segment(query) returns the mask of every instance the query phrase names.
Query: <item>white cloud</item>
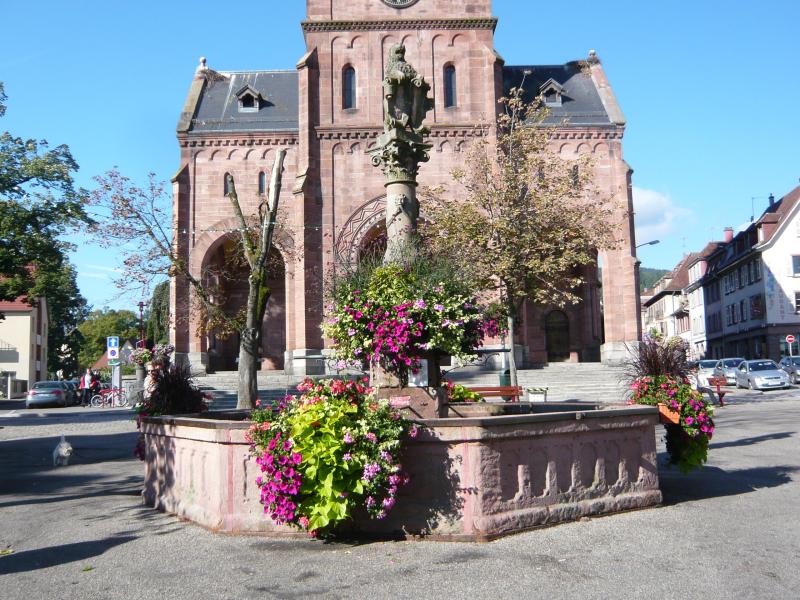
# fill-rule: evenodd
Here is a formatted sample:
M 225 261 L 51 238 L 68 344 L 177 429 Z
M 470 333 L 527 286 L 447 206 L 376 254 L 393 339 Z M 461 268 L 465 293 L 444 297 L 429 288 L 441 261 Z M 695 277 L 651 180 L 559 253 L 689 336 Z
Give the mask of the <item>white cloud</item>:
M 635 187 L 632 188 L 635 217 L 636 243 L 643 243 L 657 239 L 662 240 L 686 225 L 687 221 L 693 221 L 694 214 L 692 210 L 676 205 L 670 196 L 656 191 Z
M 84 268 L 89 270 L 107 272 L 117 273 L 121 273 L 122 269 L 118 268 L 110 267 L 99 265 L 92 264 L 84 265 Z

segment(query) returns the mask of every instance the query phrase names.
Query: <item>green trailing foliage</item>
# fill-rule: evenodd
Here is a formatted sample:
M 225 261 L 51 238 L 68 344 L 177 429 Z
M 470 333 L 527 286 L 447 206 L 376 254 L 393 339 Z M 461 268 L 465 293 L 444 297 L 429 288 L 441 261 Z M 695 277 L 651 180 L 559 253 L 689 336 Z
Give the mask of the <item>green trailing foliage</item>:
M 360 512 L 381 520 L 393 508 L 399 487 L 407 480 L 400 464 L 401 441 L 408 435 L 416 436 L 416 428 L 391 407 L 387 400 L 377 400 L 364 381 L 323 380 L 315 383 L 307 381 L 297 387 L 302 395 L 288 397 L 274 413 L 272 408 L 255 410 L 251 416 L 253 423 L 247 434 L 255 460 L 263 474 L 256 479 L 265 513 L 277 523 L 297 526 L 316 536 L 329 536 L 340 525 Z

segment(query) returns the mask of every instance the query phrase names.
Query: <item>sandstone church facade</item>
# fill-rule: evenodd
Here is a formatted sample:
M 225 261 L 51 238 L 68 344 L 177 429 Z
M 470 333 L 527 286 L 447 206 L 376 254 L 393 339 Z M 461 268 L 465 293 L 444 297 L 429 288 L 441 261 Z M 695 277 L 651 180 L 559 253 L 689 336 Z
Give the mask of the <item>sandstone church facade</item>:
M 196 277 L 208 277 L 209 267 L 223 264 L 232 251 L 236 222 L 225 189 L 225 174 L 233 175 L 244 210 L 255 212 L 264 198 L 277 150 L 287 149 L 281 196 L 281 224 L 275 240 L 276 269 L 262 339 L 262 369 L 284 369 L 295 374 L 319 372 L 324 344 L 320 329 L 324 306 L 324 272 L 336 259 L 353 259 L 381 233 L 385 203 L 382 173 L 371 165 L 367 153 L 383 129 L 382 79 L 388 50 L 394 43 L 405 43 L 407 60 L 431 83 L 435 104 L 425 123 L 430 126 L 431 160 L 420 168 L 420 186 L 450 183 L 453 168 L 462 164 L 465 149 L 476 134 L 475 124 L 493 119 L 503 92 L 526 77 L 526 91 L 544 95 L 556 127 L 554 146 L 564 157 L 593 154 L 597 192 L 612 197 L 621 242 L 615 250 L 601 251 L 602 286 L 594 269 L 587 269 L 581 304 L 569 308 L 526 306 L 517 340 L 526 362 L 616 360 L 624 353 L 624 344 L 640 338 L 638 279 L 630 183 L 631 171 L 621 156 L 625 121 L 596 55 L 561 65 L 506 65 L 494 46 L 495 19 L 490 0 L 307 0 L 307 18 L 301 23 L 307 50 L 292 71 L 216 72 L 200 61 L 177 128 L 182 164 L 173 180 L 174 216 L 178 247 Z M 224 339 L 205 329 L 189 309 L 189 288 L 173 279 L 170 299 L 177 315 L 171 327 L 172 343 L 196 367 L 221 370 L 234 369 L 239 340 L 234 336 Z M 229 276 L 223 306 L 235 312 L 246 299 L 246 280 Z

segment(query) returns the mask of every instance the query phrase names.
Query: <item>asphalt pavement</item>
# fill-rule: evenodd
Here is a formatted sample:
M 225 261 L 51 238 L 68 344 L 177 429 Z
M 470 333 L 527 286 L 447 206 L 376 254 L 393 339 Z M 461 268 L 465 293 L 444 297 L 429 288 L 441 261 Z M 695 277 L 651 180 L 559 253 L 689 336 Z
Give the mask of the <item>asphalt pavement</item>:
M 0 598 L 6 599 L 309 598 L 779 598 L 800 597 L 800 389 L 778 392 L 733 391 L 725 408 L 717 409 L 717 430 L 706 467 L 685 477 L 667 466 L 661 440 L 659 473 L 665 501 L 661 507 L 580 521 L 521 534 L 484 544 L 419 542 L 325 543 L 314 540 L 219 535 L 141 506 L 142 464 L 131 455 L 137 434 L 130 410 L 68 408 L 27 410 L 10 402 L 0 402 Z M 76 449 L 69 466 L 54 469 L 50 453 L 63 433 Z

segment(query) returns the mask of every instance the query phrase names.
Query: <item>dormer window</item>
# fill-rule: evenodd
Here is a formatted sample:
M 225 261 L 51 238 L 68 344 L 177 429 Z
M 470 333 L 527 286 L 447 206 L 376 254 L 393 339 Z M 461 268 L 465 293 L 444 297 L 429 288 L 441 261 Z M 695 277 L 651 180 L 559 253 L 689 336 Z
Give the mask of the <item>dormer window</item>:
M 550 107 L 555 106 L 562 106 L 563 87 L 556 81 L 550 77 L 540 88 L 540 94 L 546 106 Z
M 238 91 L 236 94 L 238 101 L 239 112 L 257 112 L 261 107 L 263 99 L 262 94 L 249 85 L 247 85 Z

